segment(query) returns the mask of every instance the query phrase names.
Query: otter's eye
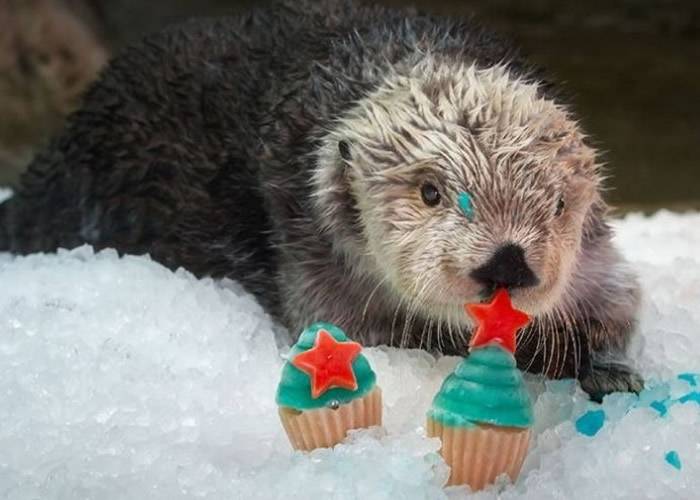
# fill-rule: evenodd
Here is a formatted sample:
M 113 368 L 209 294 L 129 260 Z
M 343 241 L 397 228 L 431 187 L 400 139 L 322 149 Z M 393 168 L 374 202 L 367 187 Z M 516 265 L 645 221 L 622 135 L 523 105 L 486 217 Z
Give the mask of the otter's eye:
M 563 198 L 564 197 L 560 197 L 557 204 L 555 212 L 555 216 L 559 216 L 563 213 L 565 206 L 565 202 Z
M 441 197 L 440 193 L 437 188 L 431 183 L 427 182 L 422 185 L 421 190 L 421 196 L 424 203 L 429 206 L 435 206 L 439 204 Z

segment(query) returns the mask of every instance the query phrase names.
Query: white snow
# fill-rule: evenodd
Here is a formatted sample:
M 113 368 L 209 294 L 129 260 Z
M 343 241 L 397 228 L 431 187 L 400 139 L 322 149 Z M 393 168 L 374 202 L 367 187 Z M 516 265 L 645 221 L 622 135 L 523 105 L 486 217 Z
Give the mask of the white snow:
M 0 187 L 0 203 L 1 203 L 12 196 L 13 192 L 12 190 L 8 188 Z
M 85 247 L 73 251 L 23 257 L 0 255 L 0 498 L 15 499 L 257 498 L 400 499 L 466 498 L 466 488 L 441 489 L 448 471 L 436 452 L 439 442 L 423 437 L 424 414 L 436 389 L 457 360 L 453 358 L 436 359 L 423 352 L 381 348 L 367 349 L 385 395 L 385 430 L 359 431 L 338 447 L 305 454 L 292 451 L 277 418 L 274 394 L 287 340 L 252 299 L 233 283 L 198 280 L 183 270 L 174 273 L 143 257 L 119 257 L 112 251 L 96 253 Z M 700 403 L 673 404 L 664 418 L 647 404 L 668 394 L 675 399 L 692 390 L 688 383 L 675 377 L 681 372 L 700 372 L 700 259 L 695 250 L 700 244 L 700 215 L 658 214 L 649 219 L 634 214 L 616 223 L 619 244 L 639 271 L 646 295 L 634 351 L 639 369 L 656 389 L 645 394 L 639 404 L 633 396 L 617 394 L 606 400 L 607 421 L 598 434 L 590 438 L 577 433 L 573 422 L 586 410 L 595 407 L 572 381 L 547 382 L 528 377 L 536 402 L 536 436 L 522 476 L 515 485 L 501 484 L 471 498 L 589 499 L 700 498 Z M 680 471 L 670 466 L 663 457 L 674 449 L 683 463 Z

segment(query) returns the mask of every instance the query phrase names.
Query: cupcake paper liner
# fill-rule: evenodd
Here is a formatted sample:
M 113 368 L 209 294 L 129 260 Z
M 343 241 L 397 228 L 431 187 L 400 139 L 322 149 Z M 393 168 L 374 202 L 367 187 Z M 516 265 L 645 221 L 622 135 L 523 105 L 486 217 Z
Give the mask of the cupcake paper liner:
M 349 430 L 382 425 L 382 404 L 381 391 L 379 387 L 375 387 L 372 391 L 363 397 L 342 405 L 338 409 L 324 408 L 302 411 L 284 407 L 279 407 L 279 414 L 283 425 L 293 447 L 298 450 L 308 451 L 322 447 L 331 447 L 344 440 Z
M 514 482 L 519 474 L 529 445 L 530 429 L 484 425 L 478 425 L 474 428 L 444 426 L 428 417 L 427 432 L 428 437 L 440 437 L 442 444 L 440 452 L 451 469 L 448 485 L 468 484 L 475 492 L 494 482 L 499 475 L 506 473 Z

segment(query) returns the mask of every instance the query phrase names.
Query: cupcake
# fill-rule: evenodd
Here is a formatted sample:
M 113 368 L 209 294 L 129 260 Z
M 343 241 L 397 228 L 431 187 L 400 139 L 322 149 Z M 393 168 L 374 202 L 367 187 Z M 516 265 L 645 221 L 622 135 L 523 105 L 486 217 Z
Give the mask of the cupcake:
M 361 353 L 362 345 L 351 341 L 339 327 L 328 323 L 315 323 L 306 329 L 291 350 L 288 362 L 284 364 L 276 398 L 282 423 L 293 447 L 298 450 L 310 450 L 321 447 L 330 447 L 342 441 L 349 430 L 381 425 L 382 415 L 381 390 L 376 384 L 376 377 L 367 360 Z
M 451 468 L 448 485 L 468 484 L 474 491 L 494 482 L 499 475 L 506 473 L 514 482 L 520 471 L 529 443 L 531 426 L 533 419 L 531 402 L 521 374 L 513 357 L 516 331 L 526 325 L 530 318 L 523 312 L 513 309 L 508 293 L 504 290 L 499 290 L 490 304 L 467 305 L 466 309 L 479 325 L 470 342 L 470 353 L 445 380 L 435 397 L 427 416 L 427 434 L 431 437 L 439 437 L 442 442 L 440 453 Z

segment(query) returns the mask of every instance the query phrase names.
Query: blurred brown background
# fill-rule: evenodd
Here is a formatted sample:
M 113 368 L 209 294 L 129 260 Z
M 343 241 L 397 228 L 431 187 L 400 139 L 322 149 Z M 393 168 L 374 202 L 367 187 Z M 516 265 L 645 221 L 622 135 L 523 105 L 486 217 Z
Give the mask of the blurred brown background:
M 603 150 L 612 175 L 610 198 L 622 207 L 651 209 L 660 206 L 681 208 L 700 207 L 700 2 L 694 0 L 465 0 L 377 0 L 388 5 L 411 5 L 440 14 L 474 15 L 516 41 L 535 63 L 542 64 L 573 98 L 574 105 L 597 145 Z M 195 15 L 221 15 L 266 2 L 215 0 L 0 0 L 0 185 L 12 183 L 37 147 L 60 128 L 63 115 L 78 105 L 81 92 L 113 51 L 148 32 Z

